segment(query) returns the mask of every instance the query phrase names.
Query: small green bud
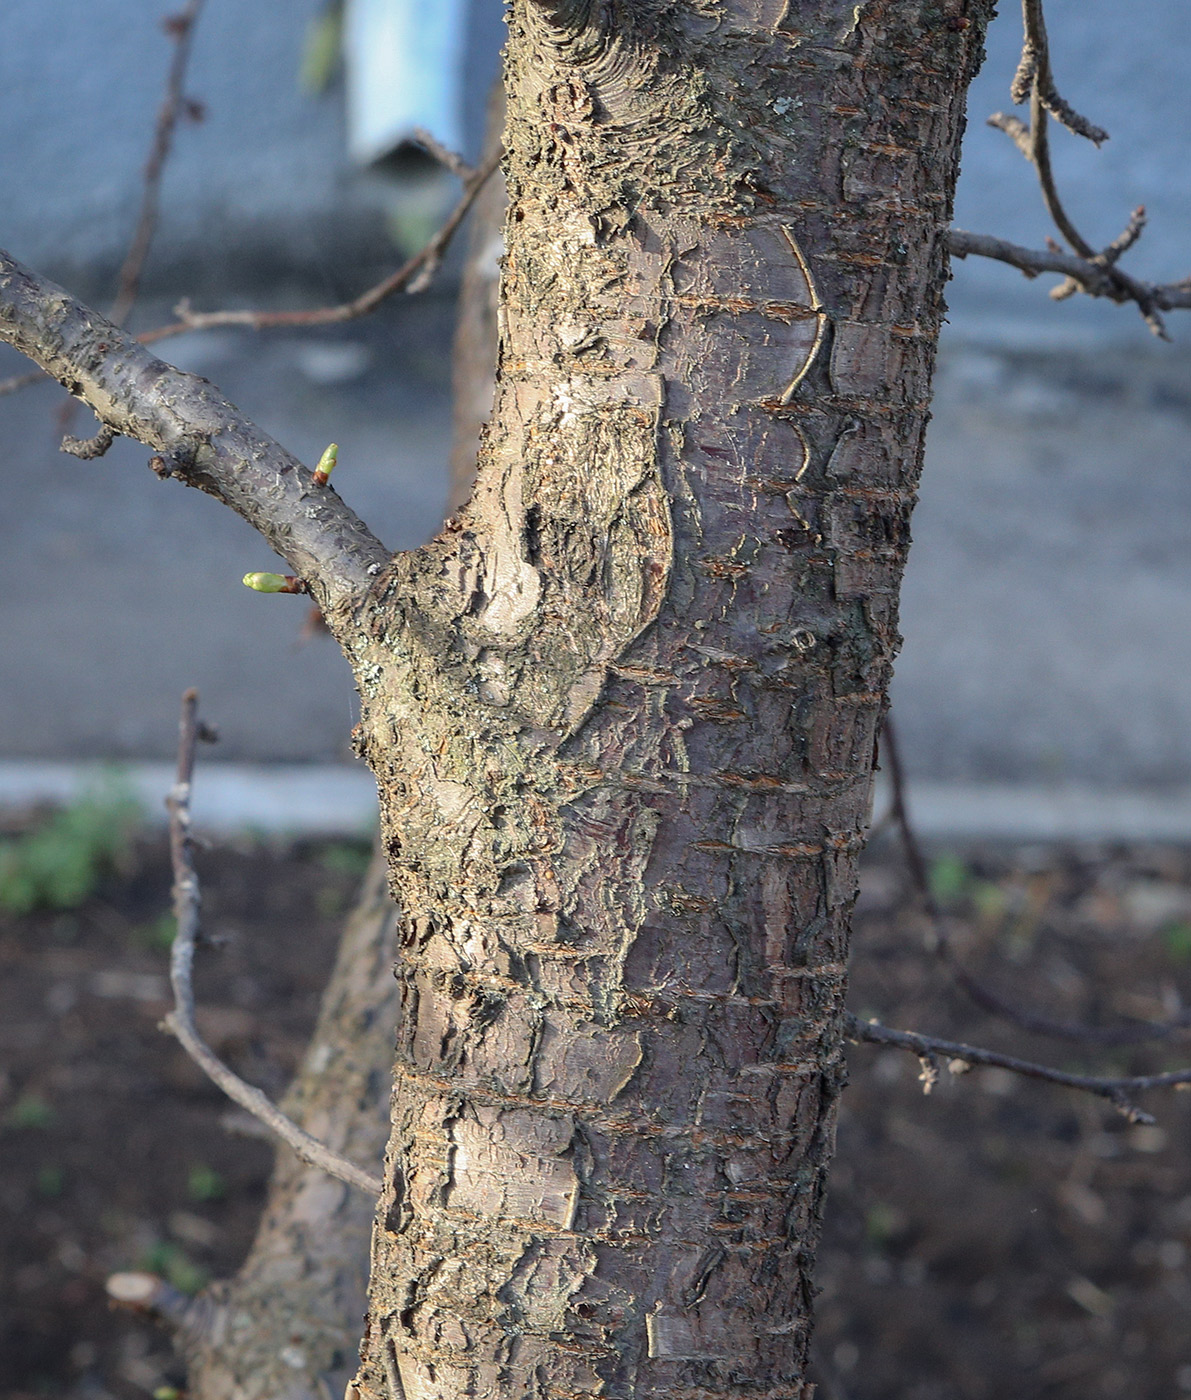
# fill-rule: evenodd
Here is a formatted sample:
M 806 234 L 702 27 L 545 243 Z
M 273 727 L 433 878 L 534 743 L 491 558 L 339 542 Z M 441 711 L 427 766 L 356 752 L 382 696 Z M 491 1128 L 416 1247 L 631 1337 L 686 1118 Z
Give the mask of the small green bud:
M 243 584 L 247 587 L 256 591 L 267 593 L 277 593 L 290 591 L 289 580 L 284 576 L 276 573 L 266 572 L 251 572 L 244 575 Z
M 325 449 L 313 474 L 314 485 L 321 487 L 325 485 L 337 462 L 338 444 L 332 443 Z

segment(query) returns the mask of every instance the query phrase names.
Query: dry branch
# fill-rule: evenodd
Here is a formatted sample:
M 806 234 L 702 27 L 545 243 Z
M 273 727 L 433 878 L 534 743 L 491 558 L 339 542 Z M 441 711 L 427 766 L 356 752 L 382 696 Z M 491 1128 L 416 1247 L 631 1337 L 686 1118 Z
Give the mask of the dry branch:
M 170 977 L 176 1005 L 162 1022 L 209 1078 L 239 1105 L 261 1121 L 307 1163 L 375 1197 L 381 1194 L 383 1181 L 336 1154 L 289 1119 L 261 1091 L 243 1081 L 219 1059 L 201 1037 L 195 1023 L 195 1003 L 192 982 L 193 961 L 199 933 L 200 887 L 191 852 L 190 803 L 196 748 L 201 731 L 197 716 L 197 692 L 189 689 L 183 697 L 180 723 L 177 777 L 166 803 L 170 819 L 170 848 L 173 873 L 173 898 L 177 929 L 171 950 Z
M 954 1073 L 961 1067 L 989 1066 L 1002 1068 L 1021 1076 L 1053 1083 L 1107 1099 L 1133 1123 L 1153 1123 L 1154 1116 L 1134 1106 L 1132 1096 L 1144 1091 L 1159 1088 L 1183 1088 L 1191 1085 L 1191 1067 L 1149 1076 L 1103 1077 L 1071 1073 L 991 1050 L 920 1033 L 895 1029 L 845 1013 L 843 1020 L 844 1035 L 850 1040 L 899 1048 L 912 1053 L 924 1063 L 924 1082 L 928 1091 L 937 1077 L 937 1060 L 946 1058 Z
M 1035 1034 L 1072 1042 L 1118 1047 L 1170 1039 L 1188 1033 L 1191 1023 L 1186 1016 L 1167 1022 L 1141 1022 L 1111 1027 L 1097 1027 L 1081 1023 L 1055 1020 L 1011 1001 L 972 975 L 954 953 L 946 918 L 931 888 L 925 858 L 906 803 L 905 776 L 892 718 L 886 715 L 880 737 L 880 755 L 891 782 L 891 815 L 900 835 L 913 887 L 932 925 L 936 952 L 954 982 L 985 1012 Z
M 166 90 L 156 118 L 153 141 L 144 171 L 142 202 L 132 242 L 119 274 L 117 296 L 108 315 L 114 324 L 123 326 L 136 301 L 142 272 L 151 246 L 158 222 L 162 176 L 169 156 L 177 123 L 186 105 L 184 87 L 194 28 L 205 0 L 189 0 L 183 10 L 165 21 L 166 32 L 174 41 L 174 51 L 167 77 Z
M 501 152 L 497 151 L 486 159 L 470 176 L 460 199 L 443 224 L 421 250 L 409 258 L 400 268 L 353 300 L 335 305 L 305 310 L 278 311 L 258 309 L 224 310 L 202 313 L 192 311 L 185 300 L 175 310 L 180 320 L 144 333 L 138 338 L 143 345 L 191 331 L 226 326 L 239 326 L 257 330 L 275 327 L 311 326 L 343 323 L 367 315 L 388 298 L 402 290 L 414 293 L 424 290 L 437 270 L 446 249 L 487 180 L 500 164 Z
M 0 382 L 0 397 L 6 396 L 36 383 L 45 381 L 47 377 L 41 370 L 34 370 L 8 377 Z
M 474 178 L 476 171 L 462 156 L 442 143 L 429 131 L 421 126 L 412 131 L 412 141 L 423 148 L 432 158 L 466 183 Z
M 1022 0 L 1024 37 L 1022 55 L 1010 89 L 1014 104 L 1030 103 L 1029 125 L 1008 113 L 994 113 L 987 123 L 1007 134 L 1036 171 L 1047 212 L 1075 255 L 1065 273 L 1065 282 L 1050 292 L 1054 299 L 1063 300 L 1077 290 L 1121 302 L 1134 301 L 1152 332 L 1168 339 L 1160 312 L 1189 302 L 1160 299 L 1159 293 L 1186 291 L 1181 283 L 1169 288 L 1155 288 L 1123 272 L 1116 264 L 1124 252 L 1134 244 L 1144 228 L 1144 209 L 1135 210 L 1123 232 L 1098 252 L 1075 227 L 1059 195 L 1050 159 L 1048 121 L 1050 115 L 1074 133 L 1100 145 L 1109 135 L 1073 109 L 1058 92 L 1051 69 L 1042 0 Z M 960 257 L 973 253 L 1011 262 L 1032 277 L 1038 272 L 1060 270 L 1053 265 L 1041 266 L 1041 256 L 995 239 L 953 231 L 948 238 L 951 251 Z M 1066 257 L 1057 249 L 1055 257 Z
M 187 105 L 184 88 L 194 29 L 204 0 L 189 0 L 183 10 L 162 23 L 175 46 L 167 75 L 165 93 L 156 118 L 152 145 L 143 173 L 143 190 L 140 211 L 132 240 L 118 276 L 117 293 L 108 317 L 117 326 L 124 326 L 138 295 L 141 276 L 156 230 L 159 214 L 161 183 L 179 117 Z M 31 371 L 0 380 L 0 397 L 16 392 L 46 378 L 40 371 Z M 92 452 L 78 451 L 79 439 L 67 438 L 62 442 L 63 450 L 79 456 L 100 456 L 107 446 Z

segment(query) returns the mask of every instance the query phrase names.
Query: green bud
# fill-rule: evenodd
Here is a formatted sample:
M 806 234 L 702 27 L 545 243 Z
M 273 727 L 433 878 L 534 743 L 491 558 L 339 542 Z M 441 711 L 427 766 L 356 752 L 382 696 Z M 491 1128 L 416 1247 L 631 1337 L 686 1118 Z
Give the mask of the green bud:
M 332 443 L 323 452 L 314 473 L 315 483 L 320 486 L 325 485 L 337 462 L 338 444 Z
M 244 575 L 243 584 L 247 587 L 256 591 L 267 593 L 277 593 L 290 591 L 289 581 L 286 577 L 276 573 L 268 572 L 251 572 Z

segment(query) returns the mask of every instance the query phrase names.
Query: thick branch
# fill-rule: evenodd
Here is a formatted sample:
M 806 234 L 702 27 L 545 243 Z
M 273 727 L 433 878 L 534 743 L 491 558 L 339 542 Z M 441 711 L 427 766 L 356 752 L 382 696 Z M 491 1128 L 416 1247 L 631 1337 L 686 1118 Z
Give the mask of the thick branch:
M 309 471 L 216 392 L 208 381 L 168 366 L 106 319 L 0 250 L 0 335 L 93 409 L 103 425 L 146 444 L 173 464 L 170 473 L 218 498 L 252 524 L 305 581 L 328 618 L 353 606 L 388 560 L 388 552 L 330 487 L 316 488 Z
M 264 1093 L 242 1080 L 215 1055 L 202 1039 L 195 1024 L 195 1003 L 192 985 L 192 967 L 199 930 L 200 891 L 191 855 L 190 818 L 189 805 L 198 732 L 196 691 L 189 690 L 183 698 L 179 743 L 177 779 L 167 801 L 170 818 L 170 848 L 174 878 L 173 893 L 177 929 L 171 951 L 170 976 L 176 1006 L 163 1023 L 207 1076 L 235 1102 L 261 1121 L 304 1161 L 373 1196 L 379 1196 L 384 1183 L 327 1148 L 282 1113 Z

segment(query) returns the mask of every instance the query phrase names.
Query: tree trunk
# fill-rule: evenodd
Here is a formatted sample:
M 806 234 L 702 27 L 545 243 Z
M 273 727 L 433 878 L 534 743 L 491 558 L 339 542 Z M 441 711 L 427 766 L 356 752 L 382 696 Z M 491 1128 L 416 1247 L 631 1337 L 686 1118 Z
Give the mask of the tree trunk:
M 855 866 L 867 819 L 874 742 L 896 642 L 896 600 L 926 419 L 965 89 L 978 61 L 988 5 L 972 0 L 740 0 L 693 4 L 516 0 L 507 57 L 509 209 L 496 408 L 472 501 L 429 547 L 395 559 L 361 611 L 328 615 L 352 661 L 364 704 L 356 741 L 379 777 L 384 838 L 401 915 L 396 1078 L 358 1394 L 408 1400 L 484 1397 L 799 1395 L 805 1373 L 815 1241 L 843 1066 L 839 1032 Z

